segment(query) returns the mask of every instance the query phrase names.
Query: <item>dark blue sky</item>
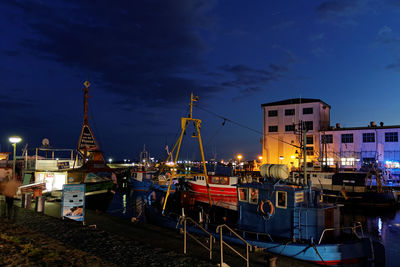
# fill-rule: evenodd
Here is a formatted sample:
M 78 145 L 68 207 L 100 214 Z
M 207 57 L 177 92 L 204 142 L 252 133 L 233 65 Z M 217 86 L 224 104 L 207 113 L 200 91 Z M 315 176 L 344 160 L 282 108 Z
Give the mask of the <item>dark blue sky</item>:
M 214 1 L 206 0 L 154 1 L 96 1 L 82 0 L 22 1 L 6 0 L 0 2 L 0 123 L 1 151 L 11 151 L 7 139 L 10 134 L 20 134 L 30 148 L 39 146 L 43 138 L 49 138 L 52 146 L 60 148 L 76 148 L 82 123 L 83 82 L 89 78 L 92 84 L 89 106 L 92 127 L 106 157 L 132 158 L 138 155 L 144 144 L 152 155 L 164 157 L 166 141 L 170 146 L 175 142 L 180 125 L 180 117 L 186 115 L 191 90 L 200 97 L 201 107 L 262 132 L 261 104 L 288 98 L 319 98 L 331 105 L 331 124 L 339 122 L 344 126 L 365 126 L 371 121 L 383 121 L 385 125 L 400 124 L 398 114 L 400 94 L 398 87 L 400 83 L 400 0 L 306 1 Z M 261 153 L 260 134 L 228 122 L 222 127 L 223 120 L 195 107 L 194 116 L 203 120 L 202 132 L 207 158 L 217 152 L 217 158 L 229 159 L 240 151 L 248 160 Z M 182 154 L 186 158 L 199 158 L 189 133 Z

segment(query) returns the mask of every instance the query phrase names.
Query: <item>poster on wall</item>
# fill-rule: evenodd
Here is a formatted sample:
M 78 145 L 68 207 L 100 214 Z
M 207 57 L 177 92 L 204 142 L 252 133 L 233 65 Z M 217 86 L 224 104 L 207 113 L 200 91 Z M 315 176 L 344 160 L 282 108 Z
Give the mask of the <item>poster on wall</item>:
M 61 206 L 61 217 L 65 217 L 73 220 L 80 221 L 84 222 L 85 208 L 85 184 L 63 184 L 63 190 Z

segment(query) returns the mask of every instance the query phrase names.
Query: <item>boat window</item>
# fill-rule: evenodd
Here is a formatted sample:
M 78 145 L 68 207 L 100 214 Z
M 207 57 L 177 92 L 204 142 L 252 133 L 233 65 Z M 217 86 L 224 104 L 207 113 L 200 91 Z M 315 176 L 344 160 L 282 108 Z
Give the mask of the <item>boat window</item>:
M 250 188 L 249 191 L 249 202 L 254 204 L 258 204 L 258 189 L 254 188 Z
M 248 192 L 247 188 L 240 188 L 238 189 L 239 193 L 238 195 L 239 197 L 239 201 L 247 202 L 248 200 Z
M 220 178 L 218 177 L 212 177 L 212 183 L 217 184 L 221 183 L 220 182 Z
M 221 177 L 220 180 L 221 184 L 228 185 L 229 184 L 229 180 L 228 177 Z
M 286 210 L 287 206 L 287 192 L 281 191 L 277 191 L 276 194 L 276 207 L 279 208 L 285 208 Z

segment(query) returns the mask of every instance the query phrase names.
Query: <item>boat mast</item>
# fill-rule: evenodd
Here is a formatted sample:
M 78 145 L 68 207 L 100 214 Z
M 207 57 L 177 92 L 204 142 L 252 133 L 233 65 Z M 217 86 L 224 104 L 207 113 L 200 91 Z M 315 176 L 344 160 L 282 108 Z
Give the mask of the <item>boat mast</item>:
M 192 137 L 197 137 L 199 144 L 203 165 L 203 168 L 207 189 L 210 206 L 212 205 L 212 203 L 209 185 L 208 178 L 204 153 L 201 136 L 200 131 L 201 123 L 201 119 L 194 119 L 192 115 L 193 115 L 193 103 L 199 100 L 198 96 L 194 97 L 192 92 L 191 94 L 190 113 L 188 118 L 182 117 L 181 120 L 181 132 L 180 136 L 177 141 L 170 153 L 166 161 L 173 157 L 171 156 L 176 148 L 177 148 L 174 161 L 174 166 L 176 166 L 179 153 L 184 134 L 190 122 L 193 122 L 195 126 L 197 135 Z M 172 183 L 172 178 L 177 171 L 173 170 L 169 183 L 167 193 L 163 204 L 163 208 L 162 212 L 164 212 Z
M 93 132 L 90 128 L 88 118 L 89 120 L 88 113 L 88 104 L 89 92 L 90 82 L 85 80 L 84 85 L 84 94 L 83 117 L 83 123 L 81 133 L 78 144 L 78 152 L 82 155 L 83 159 L 83 163 L 86 163 L 87 159 L 91 158 L 96 161 L 105 161 L 99 147 L 98 143 L 94 136 Z

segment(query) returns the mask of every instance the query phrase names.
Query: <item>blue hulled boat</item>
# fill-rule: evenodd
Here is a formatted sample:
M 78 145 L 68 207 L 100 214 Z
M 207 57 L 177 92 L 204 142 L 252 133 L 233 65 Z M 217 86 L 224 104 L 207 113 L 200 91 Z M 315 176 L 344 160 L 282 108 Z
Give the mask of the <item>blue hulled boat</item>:
M 197 217 L 208 230 L 217 229 L 217 224 L 227 224 L 254 247 L 260 248 L 265 251 L 323 265 L 346 266 L 385 266 L 385 250 L 382 244 L 364 236 L 361 224 L 357 223 L 346 227 L 340 226 L 340 210 L 339 206 L 322 202 L 321 191 L 311 190 L 309 185 L 288 183 L 285 176 L 277 174 L 278 178 L 266 177 L 261 181 L 241 184 L 237 184 L 238 202 L 237 210 L 225 210 L 221 207 L 207 206 L 203 203 L 196 203 L 186 189 L 185 182 L 176 185 L 177 190 L 169 199 L 163 216 L 160 212 L 166 195 L 161 191 L 153 191 L 148 198 L 147 213 L 148 219 L 165 226 L 175 228 L 177 224 L 178 214 L 182 212 L 193 219 Z M 240 240 L 233 235 L 224 235 L 224 242 L 243 244 Z M 283 173 L 288 173 L 285 165 L 280 167 L 268 166 L 269 170 L 282 168 Z M 194 227 L 188 227 L 190 232 L 200 232 Z

